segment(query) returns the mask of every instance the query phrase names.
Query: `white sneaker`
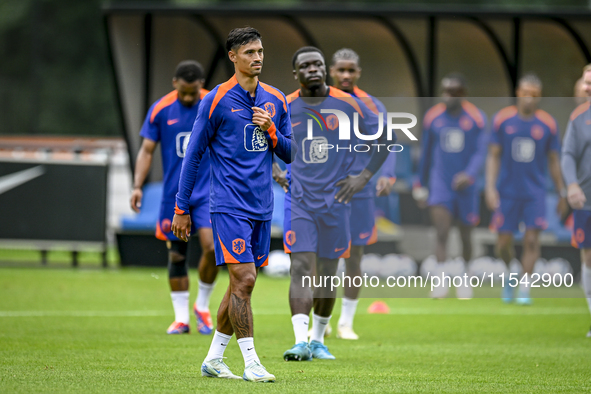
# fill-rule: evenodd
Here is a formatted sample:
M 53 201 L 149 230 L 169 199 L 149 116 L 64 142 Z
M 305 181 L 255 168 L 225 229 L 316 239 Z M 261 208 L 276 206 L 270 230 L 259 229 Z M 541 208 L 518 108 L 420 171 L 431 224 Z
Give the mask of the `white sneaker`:
M 329 337 L 332 333 L 332 328 L 330 324 L 328 325 L 327 326 L 324 335 L 325 338 Z M 308 338 L 311 338 L 312 334 L 312 330 L 311 328 L 308 332 Z
M 359 336 L 353 331 L 352 327 L 344 326 L 340 326 L 340 324 L 337 328 L 337 338 L 339 338 L 349 340 L 358 340 Z
M 201 367 L 202 376 L 207 377 L 219 378 L 236 379 L 240 379 L 240 377 L 232 373 L 228 366 L 224 363 L 223 359 L 219 358 L 221 359 L 205 360 Z
M 457 287 L 456 290 L 456 295 L 458 299 L 463 300 L 467 300 L 472 299 L 473 295 L 473 287 L 468 284 L 463 283 L 462 286 Z
M 441 299 L 446 297 L 448 293 L 449 289 L 447 282 L 446 284 L 438 287 L 435 287 L 432 292 L 431 290 L 430 296 L 431 298 L 436 299 Z
M 255 361 L 254 362 L 245 367 L 244 373 L 242 378 L 246 381 L 257 382 L 275 382 L 275 376 L 267 371 L 264 366 Z

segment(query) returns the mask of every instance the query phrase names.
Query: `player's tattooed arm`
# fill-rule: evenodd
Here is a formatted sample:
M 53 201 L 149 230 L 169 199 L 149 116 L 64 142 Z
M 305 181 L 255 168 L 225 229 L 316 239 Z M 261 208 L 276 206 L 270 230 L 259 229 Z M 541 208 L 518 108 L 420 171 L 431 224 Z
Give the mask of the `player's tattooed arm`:
M 240 298 L 234 294 L 231 294 L 229 315 L 231 320 L 234 331 L 238 339 L 242 338 L 253 337 L 252 312 L 250 305 L 250 299 L 244 299 Z

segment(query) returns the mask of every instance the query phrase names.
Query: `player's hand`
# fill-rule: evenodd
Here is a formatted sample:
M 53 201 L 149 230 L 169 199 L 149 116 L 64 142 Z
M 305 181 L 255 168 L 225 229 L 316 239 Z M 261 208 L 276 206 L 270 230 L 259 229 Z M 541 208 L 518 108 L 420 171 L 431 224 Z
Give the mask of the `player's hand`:
M 376 184 L 376 193 L 378 197 L 384 196 L 388 196 L 391 192 L 393 184 L 391 183 L 390 178 L 386 177 L 379 177 Z
M 452 184 L 452 189 L 458 191 L 460 191 L 472 185 L 473 181 L 472 177 L 470 177 L 467 173 L 463 172 L 459 172 L 453 177 Z
M 281 170 L 280 166 L 276 163 L 273 163 L 272 170 L 272 175 L 274 180 L 282 187 L 286 194 L 289 190 L 289 183 L 286 176 L 287 174 L 287 170 Z
M 187 242 L 190 235 L 191 227 L 191 220 L 190 215 L 186 214 L 187 215 L 181 215 L 175 214 L 172 222 L 171 229 L 174 235 L 179 239 Z
M 485 189 L 485 200 L 489 210 L 494 211 L 500 206 L 500 199 L 498 191 L 495 187 L 490 189 Z
M 557 203 L 556 210 L 561 220 L 566 219 L 566 217 L 569 213 L 569 205 L 566 197 L 560 197 Z
M 141 188 L 134 188 L 131 195 L 130 201 L 131 209 L 137 213 L 139 213 L 141 208 L 143 195 L 143 192 Z
M 573 209 L 582 209 L 586 201 L 586 198 L 580 186 L 576 183 L 573 183 L 568 186 L 567 197 L 568 202 Z
M 426 208 L 427 206 L 427 202 L 429 195 L 429 191 L 427 188 L 420 186 L 416 186 L 418 187 L 413 187 L 412 192 L 412 196 L 413 198 L 416 202 L 418 207 L 422 209 Z
M 335 196 L 335 199 L 340 203 L 349 203 L 354 194 L 355 194 L 362 190 L 371 178 L 372 175 L 370 171 L 364 169 L 360 174 L 356 175 L 349 175 L 345 178 L 337 182 L 334 186 L 340 187 L 340 189 Z
M 267 131 L 273 123 L 272 119 L 269 113 L 263 109 L 256 107 L 252 107 L 253 115 L 252 122 L 260 127 L 263 131 Z

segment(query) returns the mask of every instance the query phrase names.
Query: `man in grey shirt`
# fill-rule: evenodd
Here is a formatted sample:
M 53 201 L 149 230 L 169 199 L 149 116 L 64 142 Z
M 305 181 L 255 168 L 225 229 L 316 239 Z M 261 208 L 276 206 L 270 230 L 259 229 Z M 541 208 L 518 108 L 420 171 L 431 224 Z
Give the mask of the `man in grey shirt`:
M 581 250 L 581 256 L 582 266 L 581 271 L 582 283 L 590 312 L 591 312 L 591 100 L 591 63 L 583 69 L 583 89 L 587 97 L 587 101 L 576 108 L 571 115 L 563 142 L 562 155 L 562 169 L 565 181 L 568 187 L 567 196 L 569 204 L 574 210 L 574 221 L 573 244 Z M 591 338 L 591 329 L 587 334 L 587 338 Z

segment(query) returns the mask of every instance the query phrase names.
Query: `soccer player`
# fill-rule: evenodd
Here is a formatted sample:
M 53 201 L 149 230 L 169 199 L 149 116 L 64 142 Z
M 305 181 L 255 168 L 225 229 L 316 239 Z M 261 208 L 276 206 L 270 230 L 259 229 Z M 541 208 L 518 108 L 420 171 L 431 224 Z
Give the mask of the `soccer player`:
M 437 236 L 436 253 L 439 268 L 433 275 L 439 275 L 444 271 L 447 258 L 447 242 L 450 229 L 455 218 L 461 237 L 464 263 L 468 263 L 472 257 L 471 230 L 479 221 L 479 191 L 475 185 L 475 181 L 483 166 L 487 150 L 486 114 L 464 98 L 466 94 L 466 82 L 461 74 L 450 74 L 442 79 L 441 88 L 443 102 L 436 105 L 427 111 L 423 120 L 422 153 L 419 168 L 419 182 L 413 185 L 413 195 L 421 207 L 429 206 L 431 219 L 435 227 Z M 443 281 L 442 286 L 435 288 L 430 295 L 434 298 L 443 298 L 448 294 L 449 282 Z M 472 287 L 464 285 L 456 288 L 457 298 L 466 299 L 472 298 Z
M 589 132 L 591 123 L 591 111 L 590 107 L 591 93 L 591 63 L 584 68 L 582 80 L 582 89 L 587 97 L 587 101 L 576 108 L 571 115 L 564 138 L 562 152 L 562 170 L 567 187 L 567 196 L 569 204 L 574 210 L 574 223 L 573 244 L 581 250 L 581 271 L 582 283 L 590 312 L 591 312 L 591 133 Z M 587 333 L 587 337 L 591 339 L 591 330 Z
M 374 193 L 378 196 L 388 196 L 395 181 L 395 154 L 391 152 L 382 167 L 381 173 L 376 184 L 369 182 L 361 192 L 355 194 L 351 202 L 351 211 L 353 215 L 350 221 L 351 245 L 350 257 L 345 260 L 345 276 L 353 277 L 362 275 L 360 265 L 364 250 L 364 246 L 377 242 L 377 230 L 375 226 L 375 212 Z M 333 54 L 330 72 L 335 87 L 358 98 L 365 103 L 368 108 L 377 115 L 381 113 L 384 118 L 387 112 L 383 104 L 378 100 L 359 88 L 356 83 L 361 76 L 361 70 L 358 53 L 348 48 L 343 48 Z M 344 287 L 344 296 L 342 300 L 341 314 L 338 322 L 337 337 L 342 339 L 357 340 L 358 336 L 353 330 L 353 321 L 357 307 L 360 288 L 346 283 Z M 357 153 L 362 160 L 357 160 L 353 172 L 361 172 L 370 160 L 371 154 Z
M 562 216 L 567 208 L 566 198 L 567 194 L 561 174 L 559 154 L 558 126 L 555 119 L 548 113 L 538 108 L 542 90 L 542 82 L 535 74 L 527 74 L 520 79 L 516 90 L 517 104 L 500 110 L 493 118 L 493 125 L 486 164 L 486 176 L 485 197 L 489 209 L 495 210 L 490 227 L 498 232 L 496 252 L 508 265 L 514 256 L 513 233 L 518 230 L 520 222 L 524 222 L 526 228 L 523 240 L 523 250 L 521 261 L 524 272 L 519 284 L 519 289 L 516 304 L 527 305 L 532 303 L 528 281 L 533 271 L 534 265 L 540 254 L 539 233 L 547 227 L 546 216 L 545 170 L 547 165 L 555 186 L 560 195 L 557 209 Z M 514 288 L 506 277 L 501 296 L 504 302 L 512 302 L 514 298 Z
M 261 365 L 253 340 L 253 319 L 251 307 L 251 297 L 259 267 L 267 265 L 270 245 L 271 218 L 273 209 L 272 164 L 274 153 L 286 163 L 290 163 L 297 147 L 291 137 L 290 115 L 284 94 L 275 88 L 259 81 L 264 56 L 260 33 L 252 27 L 233 29 L 229 34 L 226 43 L 229 59 L 234 63 L 235 75 L 212 90 L 204 99 L 200 107 L 182 167 L 172 228 L 175 235 L 186 242 L 191 225 L 190 198 L 204 154 L 208 148 L 212 165 L 210 195 L 210 214 L 213 227 L 216 261 L 218 265 L 226 265 L 229 273 L 230 284 L 218 310 L 217 327 L 209 351 L 202 365 L 202 376 L 224 378 L 237 378 L 223 361 L 224 350 L 235 332 L 246 365 L 242 379 L 255 382 L 274 382 L 276 378 Z
M 202 99 L 209 91 L 203 89 L 203 68 L 197 61 L 187 60 L 178 65 L 172 82 L 174 90 L 154 103 L 148 112 L 140 134 L 144 138 L 137 157 L 134 178 L 134 189 L 131 196 L 131 206 L 134 211 L 140 212 L 143 195 L 141 188 L 151 167 L 153 155 L 157 145 L 160 141 L 163 167 L 163 192 L 158 223 L 156 229 L 156 238 L 166 241 L 168 250 L 168 270 L 172 301 L 176 319 L 167 330 L 167 334 L 176 334 L 189 333 L 189 287 L 187 253 L 187 244 L 180 241 L 171 231 L 175 200 L 181 167 L 186 145 Z M 197 231 L 203 253 L 199 262 L 199 289 L 197 299 L 193 308 L 197 321 L 198 332 L 206 335 L 211 334 L 213 327 L 209 310 L 209 302 L 218 270 L 215 263 L 212 229 L 209 219 L 209 155 L 207 154 L 197 178 L 198 180 L 191 196 L 192 234 Z
M 316 275 L 321 278 L 335 275 L 339 257 L 349 258 L 351 240 L 349 228 L 350 212 L 351 207 L 349 203 L 354 194 L 361 191 L 388 156 L 387 149 L 374 150 L 366 166 L 360 173 L 354 172 L 354 161 L 358 159 L 354 151 L 347 149 L 348 143 L 355 144 L 356 137 L 351 140 L 339 140 L 340 119 L 333 113 L 329 114 L 323 111 L 338 110 L 353 120 L 356 111 L 359 115 L 359 128 L 366 134 L 374 134 L 378 125 L 378 118 L 362 103 L 343 91 L 326 85 L 326 69 L 324 56 L 320 50 L 314 47 L 302 47 L 292 57 L 293 73 L 301 88 L 287 97 L 291 108 L 291 120 L 295 139 L 302 144 L 289 170 L 291 185 L 291 220 L 286 220 L 289 227 L 285 232 L 286 245 L 291 252 L 290 306 L 296 345 L 284 352 L 284 358 L 287 362 L 313 359 L 335 359 L 324 344 L 325 330 L 330 320 L 335 301 L 336 290 L 329 286 L 313 289 L 310 284 L 304 284 L 304 279 Z M 314 311 L 311 341 L 307 342 L 309 316 L 313 306 Z M 386 142 L 384 133 L 377 142 Z M 341 145 L 345 145 L 339 151 L 335 148 Z M 311 126 L 312 136 L 308 134 Z

